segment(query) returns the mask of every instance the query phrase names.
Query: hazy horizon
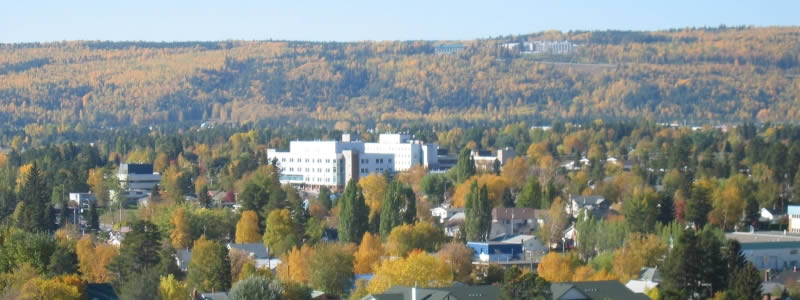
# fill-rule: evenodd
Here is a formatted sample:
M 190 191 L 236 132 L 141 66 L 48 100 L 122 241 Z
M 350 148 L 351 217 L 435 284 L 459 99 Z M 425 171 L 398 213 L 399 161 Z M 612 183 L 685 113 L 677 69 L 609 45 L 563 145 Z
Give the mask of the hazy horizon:
M 9 2 L 0 14 L 0 27 L 14 29 L 0 31 L 0 43 L 58 42 L 63 41 L 137 41 L 160 42 L 244 40 L 283 40 L 329 42 L 442 40 L 469 40 L 548 31 L 597 30 L 648 31 L 693 27 L 742 26 L 798 26 L 795 12 L 800 10 L 800 2 L 786 1 L 755 2 L 749 1 L 705 1 L 698 3 L 683 0 L 660 3 L 642 3 L 630 0 L 599 3 L 591 1 L 536 1 L 520 3 L 513 1 L 499 1 L 495 3 L 443 1 L 435 2 L 411 1 L 398 5 L 358 0 L 345 3 L 336 3 L 308 1 L 267 3 L 252 1 L 242 1 L 235 3 L 218 3 L 210 1 L 176 1 L 160 2 L 149 0 L 132 3 L 105 2 L 92 0 L 78 5 L 69 2 L 49 1 L 34 6 L 23 2 Z

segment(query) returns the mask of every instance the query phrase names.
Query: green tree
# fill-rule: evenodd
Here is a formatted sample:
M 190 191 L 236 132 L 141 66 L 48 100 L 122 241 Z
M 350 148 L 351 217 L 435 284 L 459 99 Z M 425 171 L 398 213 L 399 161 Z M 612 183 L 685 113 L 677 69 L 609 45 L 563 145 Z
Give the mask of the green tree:
M 503 190 L 502 201 L 503 207 L 514 207 L 516 206 L 515 201 L 512 194 L 510 189 L 507 187 Z
M 329 210 L 332 208 L 332 204 L 331 193 L 330 189 L 326 186 L 322 186 L 319 191 L 318 198 L 318 199 L 325 208 Z
M 515 266 L 505 271 L 502 285 L 501 286 L 501 298 L 510 300 L 515 299 L 549 300 L 553 297 L 550 287 L 550 283 L 543 279 L 533 272 L 523 272 L 517 267 Z
M 761 290 L 762 281 L 760 273 L 752 264 L 749 263 L 744 266 L 734 271 L 730 274 L 731 276 L 730 288 L 728 291 L 728 295 L 733 299 L 758 299 L 762 298 L 762 288 Z
M 120 253 L 112 261 L 108 267 L 109 271 L 117 274 L 117 283 L 124 283 L 132 280 L 133 276 L 144 273 L 148 270 L 157 267 L 160 262 L 160 258 L 159 254 L 161 239 L 161 234 L 156 225 L 147 221 L 139 221 L 135 222 L 130 226 L 131 230 L 122 242 L 120 248 Z M 155 280 L 157 285 L 159 274 L 156 273 Z
M 28 172 L 20 193 L 21 197 L 22 206 L 17 223 L 18 227 L 27 231 L 48 231 L 52 229 L 54 222 L 47 213 L 47 208 L 50 204 L 50 195 L 48 195 L 45 182 L 37 163 L 34 163 Z
M 440 205 L 444 200 L 444 196 L 447 178 L 441 174 L 429 174 L 431 173 L 425 175 L 422 179 L 420 183 L 420 187 L 422 192 L 430 203 L 435 206 Z
M 267 278 L 262 276 L 251 276 L 239 281 L 232 287 L 228 295 L 229 299 L 234 300 L 249 300 L 253 299 L 274 300 L 278 300 L 282 299 L 281 295 L 282 289 L 279 283 L 275 281 L 271 281 Z
M 78 258 L 74 248 L 64 243 L 60 243 L 55 249 L 49 259 L 48 272 L 48 276 L 57 276 L 67 274 L 74 274 L 78 273 Z
M 458 157 L 457 163 L 455 167 L 456 175 L 456 180 L 458 183 L 462 183 L 474 175 L 475 175 L 476 171 L 474 159 L 472 158 L 470 149 L 465 147 L 461 151 Z
M 95 232 L 99 230 L 99 217 L 98 215 L 95 201 L 90 201 L 89 206 L 88 219 L 88 223 L 90 230 L 95 231 Z
M 355 179 L 348 182 L 339 202 L 339 224 L 338 233 L 340 241 L 346 243 L 350 242 L 359 243 L 364 234 L 367 230 L 369 209 L 366 205 L 363 194 Z
M 795 174 L 793 183 L 791 187 L 792 202 L 795 203 L 800 203 L 800 171 L 799 171 L 795 173 Z M 800 169 L 800 167 L 797 168 Z
M 260 211 L 266 203 L 270 197 L 269 192 L 263 187 L 253 182 L 248 182 L 245 186 L 244 190 L 240 194 L 237 198 L 243 210 L 249 210 Z
M 213 199 L 209 196 L 208 192 L 208 188 L 207 185 L 205 185 L 201 187 L 199 192 L 197 196 L 198 196 L 198 203 L 201 207 L 205 208 L 209 208 L 213 205 L 212 201 Z
M 675 246 L 665 260 L 663 269 L 664 277 L 660 290 L 662 299 L 687 299 L 691 296 L 697 293 L 702 293 L 702 271 L 699 263 L 703 257 L 697 246 L 697 238 L 693 231 L 686 231 L 681 233 Z
M 410 187 L 396 180 L 390 183 L 383 200 L 382 209 L 380 217 L 380 231 L 381 237 L 386 238 L 391 232 L 394 227 L 404 224 L 409 224 L 413 223 L 416 216 L 416 201 L 414 192 Z
M 686 216 L 687 220 L 693 222 L 698 229 L 704 227 L 707 222 L 709 213 L 712 209 L 711 198 L 711 191 L 709 188 L 699 184 L 696 184 L 692 189 L 691 197 L 688 204 Z
M 652 189 L 648 187 L 646 188 L 634 188 L 634 191 L 623 201 L 623 212 L 630 229 L 632 232 L 649 233 L 654 230 L 659 211 L 657 206 L 659 199 L 658 194 Z
M 214 290 L 221 291 L 225 291 L 229 289 L 231 285 L 231 267 L 227 248 L 216 242 L 207 240 L 204 235 L 201 238 L 195 241 L 192 250 L 192 258 L 189 267 L 187 278 L 190 287 L 196 288 L 200 291 L 209 291 Z
M 488 190 L 486 185 L 481 186 L 479 190 L 477 181 L 473 181 L 470 187 L 470 191 L 467 197 L 465 208 L 465 223 L 466 237 L 468 241 L 484 241 L 488 239 L 490 234 L 492 218 L 491 213 L 492 208 L 488 195 Z
M 158 299 L 158 292 L 160 280 L 160 276 L 157 269 L 148 269 L 140 273 L 134 273 L 127 276 L 126 280 L 122 282 L 119 288 L 119 297 L 124 300 L 131 299 L 129 300 L 144 299 Z
M 263 238 L 264 245 L 269 249 L 271 254 L 280 255 L 297 245 L 298 239 L 296 235 L 295 224 L 288 209 L 283 209 L 279 210 L 274 210 L 268 215 L 266 229 Z
M 309 285 L 315 289 L 323 291 L 327 293 L 336 295 L 343 298 L 353 283 L 354 271 L 353 267 L 354 261 L 353 255 L 338 245 L 334 244 L 325 244 L 316 248 L 314 254 L 311 258 L 310 270 L 311 270 Z
M 537 209 L 542 208 L 541 203 L 541 197 L 542 191 L 541 186 L 537 178 L 531 177 L 526 183 L 517 199 L 517 207 L 525 207 Z

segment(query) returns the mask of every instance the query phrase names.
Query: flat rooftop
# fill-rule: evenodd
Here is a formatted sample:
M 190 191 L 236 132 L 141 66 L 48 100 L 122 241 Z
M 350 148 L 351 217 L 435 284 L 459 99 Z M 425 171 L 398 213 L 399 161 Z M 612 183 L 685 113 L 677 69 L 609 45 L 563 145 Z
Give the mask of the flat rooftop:
M 748 243 L 758 243 L 781 242 L 800 242 L 800 235 L 797 234 L 785 233 L 781 231 L 762 231 L 758 232 L 734 232 L 725 234 L 726 238 L 730 239 L 734 239 L 738 241 L 743 244 Z

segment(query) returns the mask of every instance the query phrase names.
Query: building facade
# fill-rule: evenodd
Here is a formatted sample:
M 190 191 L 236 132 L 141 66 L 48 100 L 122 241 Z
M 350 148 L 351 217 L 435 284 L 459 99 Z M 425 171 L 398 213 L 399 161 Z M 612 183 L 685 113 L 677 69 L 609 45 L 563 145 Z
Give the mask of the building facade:
M 788 231 L 794 233 L 800 233 L 800 205 L 787 205 L 787 215 L 789 220 L 788 227 Z
M 334 189 L 344 187 L 349 180 L 360 178 L 375 173 L 390 173 L 407 170 L 414 166 L 421 165 L 427 168 L 438 168 L 437 153 L 438 146 L 434 144 L 425 144 L 419 141 L 411 140 L 408 135 L 398 134 L 380 134 L 378 143 L 369 143 L 351 140 L 349 135 L 343 135 L 341 141 L 291 141 L 289 151 L 279 151 L 275 149 L 268 149 L 267 155 L 270 160 L 276 160 L 281 172 L 280 182 L 314 188 L 322 186 L 327 186 Z
M 137 190 L 152 191 L 155 185 L 159 184 L 161 179 L 161 175 L 153 171 L 153 166 L 150 164 L 121 164 L 117 173 L 120 183 L 126 190 Z

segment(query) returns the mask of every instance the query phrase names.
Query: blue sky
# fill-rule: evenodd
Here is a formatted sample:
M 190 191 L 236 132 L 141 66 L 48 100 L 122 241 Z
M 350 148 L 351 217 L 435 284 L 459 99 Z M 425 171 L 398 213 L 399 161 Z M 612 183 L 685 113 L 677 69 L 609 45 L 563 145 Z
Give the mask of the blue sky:
M 295 0 L 274 1 L 148 0 L 125 1 L 109 0 L 29 0 L 0 0 L 0 43 L 73 40 L 132 40 L 167 41 L 244 39 L 249 40 L 279 39 L 324 41 L 473 39 L 550 30 L 600 30 L 604 29 L 643 30 L 725 25 L 798 25 L 800 21 L 800 0 L 780 0 L 723 1 L 715 0 L 661 0 L 579 1 L 575 0 L 483 1 L 464 0 L 348 1 L 317 1 Z

